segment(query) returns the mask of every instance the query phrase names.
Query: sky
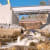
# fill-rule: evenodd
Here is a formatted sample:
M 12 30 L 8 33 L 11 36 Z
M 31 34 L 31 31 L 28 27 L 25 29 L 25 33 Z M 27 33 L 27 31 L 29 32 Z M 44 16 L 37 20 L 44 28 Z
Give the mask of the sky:
M 47 4 L 48 0 L 10 0 L 11 7 L 16 7 L 27 6 L 31 6 L 40 5 L 40 1 L 45 1 Z M 8 3 L 7 0 L 0 0 L 0 2 L 2 5 L 6 5 Z M 21 15 L 19 19 L 23 18 L 22 17 L 22 15 Z M 24 14 L 24 16 L 25 16 L 25 15 Z
M 29 6 L 40 5 L 40 1 L 46 1 L 47 4 L 48 0 L 10 0 L 11 6 L 12 7 L 16 7 L 25 6 Z M 7 4 L 7 0 L 0 0 L 0 3 L 3 5 Z

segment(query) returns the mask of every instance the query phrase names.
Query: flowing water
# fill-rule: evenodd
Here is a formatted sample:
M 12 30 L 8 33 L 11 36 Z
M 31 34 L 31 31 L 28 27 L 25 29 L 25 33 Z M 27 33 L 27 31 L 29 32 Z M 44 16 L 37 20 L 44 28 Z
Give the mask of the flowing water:
M 13 46 L 29 46 L 31 42 L 34 42 L 34 43 L 39 43 L 40 39 L 42 39 L 44 41 L 45 40 L 45 37 L 41 36 L 41 34 L 40 33 L 37 33 L 35 34 L 30 32 L 29 36 L 26 36 L 25 38 L 22 39 L 22 40 L 20 40 L 21 36 L 18 36 L 17 40 L 15 42 L 7 43 L 8 45 L 2 46 L 2 48 L 8 48 Z M 30 35 L 32 35 L 30 36 Z M 29 38 L 30 37 L 30 38 Z M 43 37 L 43 38 L 42 37 Z M 33 39 L 32 38 L 33 38 Z M 36 39 L 35 39 L 36 38 Z

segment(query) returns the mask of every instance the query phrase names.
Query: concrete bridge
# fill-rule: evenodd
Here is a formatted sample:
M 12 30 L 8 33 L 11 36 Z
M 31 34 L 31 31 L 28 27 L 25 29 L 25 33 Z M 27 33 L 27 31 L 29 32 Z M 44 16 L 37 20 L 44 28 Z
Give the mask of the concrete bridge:
M 18 19 L 16 16 L 20 17 L 18 16 L 20 15 L 29 14 L 27 15 L 33 14 L 50 14 L 50 6 L 38 6 L 26 7 L 15 7 L 11 8 L 10 5 L 11 4 L 6 4 L 8 5 L 0 5 L 0 23 L 4 24 L 2 23 L 7 24 L 16 24 L 16 23 Z M 2 21 L 2 22 L 1 23 L 1 21 Z M 49 16 L 50 16 L 50 15 L 49 15 Z
M 43 13 L 47 14 L 50 13 L 50 6 L 34 6 L 30 7 L 15 7 L 11 9 L 15 12 L 13 13 L 21 15 L 24 14 L 38 14 L 36 13 L 40 14 L 39 13 L 45 14 Z
M 48 24 L 50 24 L 50 6 L 33 6 L 31 7 L 16 7 L 12 8 L 12 9 L 14 13 L 14 14 L 18 16 L 19 15 L 21 15 L 28 14 L 26 15 L 30 14 L 28 15 L 33 14 L 48 14 L 47 23 Z

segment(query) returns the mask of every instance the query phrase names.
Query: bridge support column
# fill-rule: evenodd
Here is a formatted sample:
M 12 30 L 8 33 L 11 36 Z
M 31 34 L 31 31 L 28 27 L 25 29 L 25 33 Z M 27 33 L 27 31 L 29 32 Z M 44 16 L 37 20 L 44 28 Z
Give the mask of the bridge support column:
M 20 15 L 16 14 L 17 20 L 17 24 L 19 24 L 19 16 Z
M 47 23 L 45 24 L 50 24 L 50 13 L 48 14 Z
M 12 24 L 18 24 L 19 20 L 19 15 L 13 12 L 15 11 L 12 11 L 12 12 Z

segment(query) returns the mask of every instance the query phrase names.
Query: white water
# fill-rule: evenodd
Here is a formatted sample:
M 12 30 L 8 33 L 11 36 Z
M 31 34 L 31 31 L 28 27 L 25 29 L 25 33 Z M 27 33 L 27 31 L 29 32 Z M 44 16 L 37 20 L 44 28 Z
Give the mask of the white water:
M 29 37 L 26 37 L 21 40 L 20 39 L 21 36 L 18 36 L 17 40 L 15 42 L 7 43 L 9 45 L 5 46 L 2 46 L 2 48 L 3 48 L 7 47 L 5 48 L 10 47 L 17 45 L 15 46 L 29 46 L 31 42 L 38 43 L 39 43 L 39 42 L 41 38 L 44 42 L 45 38 L 43 36 L 42 37 L 40 33 L 36 33 L 36 35 L 34 35 L 34 34 L 30 32 L 30 34 L 28 34 L 33 36 L 30 38 L 37 38 L 32 40 L 33 39 L 29 39 Z

